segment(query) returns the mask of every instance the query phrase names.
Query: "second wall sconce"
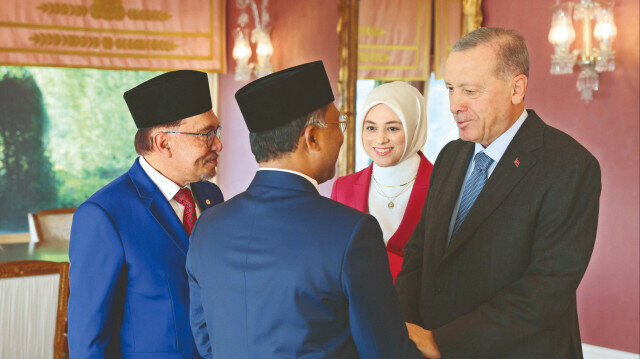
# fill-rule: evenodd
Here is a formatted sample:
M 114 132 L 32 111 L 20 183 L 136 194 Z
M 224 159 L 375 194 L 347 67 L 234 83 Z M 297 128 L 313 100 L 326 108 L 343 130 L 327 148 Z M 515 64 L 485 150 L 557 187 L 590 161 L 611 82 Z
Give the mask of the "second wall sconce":
M 551 28 L 548 37 L 550 43 L 554 45 L 555 50 L 552 59 L 550 73 L 554 75 L 572 73 L 576 63 L 583 69 L 578 76 L 577 88 L 581 93 L 581 99 L 588 103 L 593 99 L 593 92 L 598 90 L 599 84 L 598 73 L 615 70 L 615 52 L 612 48 L 612 42 L 618 32 L 613 17 L 613 1 L 601 5 L 598 1 L 590 0 L 582 0 L 578 3 L 557 1 L 555 5 Z M 576 33 L 574 29 L 572 20 L 582 21 L 582 47 L 571 52 L 570 47 L 576 37 Z M 594 46 L 594 37 L 599 43 L 599 49 Z

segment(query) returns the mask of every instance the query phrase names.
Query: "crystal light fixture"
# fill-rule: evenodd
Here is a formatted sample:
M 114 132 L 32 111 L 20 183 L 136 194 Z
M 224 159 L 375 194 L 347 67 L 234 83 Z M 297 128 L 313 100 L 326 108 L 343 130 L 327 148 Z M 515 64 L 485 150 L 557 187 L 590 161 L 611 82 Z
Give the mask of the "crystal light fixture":
M 554 53 L 551 57 L 551 64 L 550 73 L 554 75 L 573 73 L 574 64 L 578 64 L 582 70 L 578 76 L 577 88 L 581 93 L 581 99 L 588 103 L 593 99 L 593 92 L 598 90 L 599 84 L 598 73 L 606 71 L 613 71 L 615 67 L 615 52 L 612 48 L 611 44 L 617 33 L 613 17 L 613 2 L 609 2 L 603 5 L 597 1 L 591 0 L 582 0 L 578 3 L 557 1 L 554 7 L 552 22 L 548 37 L 549 41 L 554 47 Z M 572 20 L 582 23 L 582 48 L 570 51 L 570 47 L 576 36 Z M 599 49 L 593 45 L 594 38 L 599 42 Z M 592 21 L 596 22 L 592 30 Z
M 258 78 L 269 74 L 273 72 L 273 67 L 270 61 L 270 59 L 273 53 L 273 46 L 272 46 L 269 33 L 265 29 L 259 28 L 255 28 L 252 32 L 251 41 L 256 43 L 256 47 L 257 63 L 255 70 L 255 74 Z
M 236 60 L 235 74 L 234 79 L 237 81 L 245 81 L 249 80 L 252 72 L 253 64 L 249 64 L 249 60 L 252 56 L 252 52 L 245 27 L 249 20 L 248 16 L 244 11 L 249 2 L 248 0 L 237 0 L 236 3 L 237 7 L 243 11 L 238 18 L 238 26 L 234 31 L 234 46 L 232 52 L 232 57 Z
M 268 25 L 269 21 L 269 15 L 266 9 L 269 0 L 263 0 L 259 10 L 255 0 L 236 0 L 236 6 L 243 11 L 238 19 L 238 27 L 234 32 L 234 47 L 232 53 L 233 58 L 236 60 L 235 79 L 239 81 L 246 81 L 250 79 L 253 70 L 256 77 L 261 77 L 269 74 L 273 72 L 273 67 L 271 63 L 271 58 L 274 50 L 271 42 Z M 256 44 L 256 51 L 257 65 L 249 62 L 252 55 L 252 51 L 247 31 L 244 26 L 249 22 L 249 17 L 244 10 L 250 3 L 256 26 L 251 32 L 250 42 Z

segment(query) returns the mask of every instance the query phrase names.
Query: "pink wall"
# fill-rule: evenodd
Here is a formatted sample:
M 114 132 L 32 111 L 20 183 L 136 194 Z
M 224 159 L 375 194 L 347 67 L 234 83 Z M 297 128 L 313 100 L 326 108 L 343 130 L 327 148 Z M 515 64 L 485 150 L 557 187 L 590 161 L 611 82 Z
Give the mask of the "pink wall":
M 578 291 L 578 300 L 582 339 L 585 343 L 638 353 L 639 349 L 639 173 L 639 15 L 638 2 L 634 0 L 618 0 L 614 12 L 618 31 L 614 46 L 616 53 L 616 71 L 600 75 L 600 90 L 594 94 L 594 101 L 587 105 L 581 100 L 575 86 L 577 74 L 558 76 L 549 75 L 550 59 L 553 48 L 546 40 L 550 25 L 553 0 L 534 1 L 526 0 L 484 0 L 485 26 L 497 26 L 516 29 L 527 39 L 532 64 L 526 107 L 532 108 L 548 123 L 570 134 L 594 154 L 600 162 L 602 173 L 602 190 L 597 239 L 591 262 Z
M 276 71 L 310 61 L 323 60 L 326 69 L 333 88 L 334 95 L 337 95 L 338 61 L 338 39 L 336 30 L 338 18 L 337 2 L 321 0 L 270 1 L 268 10 L 270 15 L 272 30 L 271 34 L 274 51 L 272 62 Z M 220 92 L 220 105 L 219 116 L 224 127 L 223 148 L 219 169 L 219 183 L 227 199 L 246 189 L 253 178 L 257 165 L 250 149 L 247 129 L 234 97 L 235 92 L 248 82 L 236 82 L 233 77 L 235 62 L 231 56 L 233 45 L 233 36 L 229 35 L 237 25 L 238 10 L 235 5 L 235 1 L 227 1 L 227 32 L 228 74 L 219 76 Z M 332 181 L 320 185 L 321 193 L 328 196 L 331 190 Z M 253 26 L 253 19 L 249 26 Z

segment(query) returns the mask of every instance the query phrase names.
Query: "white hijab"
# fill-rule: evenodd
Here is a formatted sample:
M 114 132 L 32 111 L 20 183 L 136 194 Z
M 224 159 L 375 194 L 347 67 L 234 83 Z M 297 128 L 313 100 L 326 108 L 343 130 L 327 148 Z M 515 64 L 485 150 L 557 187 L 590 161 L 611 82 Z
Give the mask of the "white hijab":
M 381 227 L 385 245 L 394 234 L 402 221 L 410 196 L 414 182 L 407 182 L 416 177 L 420 162 L 420 157 L 416 154 L 426 143 L 427 130 L 426 111 L 423 97 L 417 89 L 405 82 L 397 81 L 381 85 L 373 89 L 366 98 L 364 107 L 358 119 L 358 124 L 362 130 L 364 119 L 371 108 L 379 104 L 385 104 L 391 108 L 403 124 L 405 136 L 405 146 L 403 154 L 398 163 L 388 167 L 380 167 L 374 164 L 372 174 L 373 179 L 387 185 L 397 185 L 405 182 L 407 187 L 387 188 L 382 188 L 372 181 L 369 189 L 368 202 L 368 210 L 378 221 Z M 391 198 L 383 196 L 380 192 L 384 192 L 388 196 L 393 196 L 394 206 L 388 207 Z M 362 136 L 357 143 L 363 148 Z
M 406 82 L 396 81 L 378 86 L 371 91 L 366 98 L 363 109 L 358 117 L 357 125 L 362 129 L 364 120 L 369 110 L 376 105 L 381 104 L 385 104 L 391 108 L 402 122 L 405 134 L 405 148 L 399 163 L 415 154 L 425 145 L 427 134 L 427 124 L 425 103 L 423 95 L 414 87 Z M 362 150 L 364 149 L 361 135 L 358 142 Z

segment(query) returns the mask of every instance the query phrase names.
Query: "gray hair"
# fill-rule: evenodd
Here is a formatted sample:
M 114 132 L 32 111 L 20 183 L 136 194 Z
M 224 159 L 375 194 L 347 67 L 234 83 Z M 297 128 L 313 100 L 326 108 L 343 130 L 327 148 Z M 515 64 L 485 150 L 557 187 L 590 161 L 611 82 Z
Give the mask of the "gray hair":
M 289 123 L 271 130 L 259 132 L 249 132 L 251 150 L 255 157 L 257 162 L 263 162 L 281 158 L 286 154 L 296 150 L 300 136 L 305 128 L 310 125 L 326 128 L 326 124 L 324 118 L 326 111 L 326 106 L 300 117 Z
M 494 49 L 497 59 L 497 65 L 495 71 L 497 76 L 507 79 L 512 76 L 523 74 L 529 78 L 529 57 L 526 42 L 523 36 L 514 30 L 506 29 L 495 27 L 482 27 L 469 33 L 457 41 L 452 48 L 452 52 L 464 51 L 482 45 L 486 45 L 490 46 Z

